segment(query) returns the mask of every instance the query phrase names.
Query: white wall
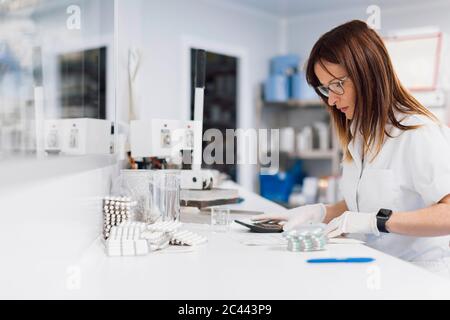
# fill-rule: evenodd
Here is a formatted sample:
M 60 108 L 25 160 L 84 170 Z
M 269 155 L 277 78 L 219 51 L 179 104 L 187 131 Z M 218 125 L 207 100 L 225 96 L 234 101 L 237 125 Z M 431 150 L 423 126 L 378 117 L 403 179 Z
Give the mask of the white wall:
M 122 18 L 120 28 L 122 49 L 126 49 L 125 42 L 130 40 L 122 38 L 128 35 L 134 38 L 132 42 L 143 50 L 143 58 L 141 74 L 143 86 L 142 98 L 139 107 L 139 116 L 145 118 L 161 117 L 177 119 L 187 114 L 186 110 L 190 102 L 183 100 L 182 83 L 186 80 L 181 73 L 183 60 L 182 52 L 183 38 L 200 38 L 206 41 L 220 43 L 224 46 L 242 48 L 247 51 L 250 58 L 250 80 L 252 89 L 256 88 L 267 75 L 268 65 L 268 59 L 278 52 L 278 32 L 279 24 L 278 20 L 259 14 L 240 11 L 231 7 L 224 6 L 206 1 L 196 0 L 187 1 L 177 0 L 160 1 L 156 0 L 131 0 L 122 3 L 120 13 L 134 11 L 133 23 L 125 23 L 129 16 Z M 136 39 L 137 33 L 141 39 Z
M 221 3 L 202 0 L 164 0 L 131 0 L 120 2 L 120 58 L 121 88 L 126 88 L 127 83 L 124 78 L 128 59 L 127 51 L 130 46 L 136 46 L 142 50 L 142 63 L 138 80 L 140 93 L 137 99 L 137 117 L 141 119 L 161 118 L 170 119 L 188 119 L 190 111 L 190 101 L 187 91 L 190 86 L 190 76 L 183 49 L 186 39 L 196 39 L 196 42 L 216 43 L 223 47 L 237 50 L 244 53 L 248 58 L 246 90 L 240 94 L 247 94 L 240 107 L 238 119 L 240 128 L 255 128 L 255 102 L 257 89 L 268 74 L 268 60 L 279 51 L 280 20 L 270 16 L 238 8 Z M 249 189 L 253 188 L 256 177 L 255 167 L 240 169 L 240 182 Z M 125 89 L 119 93 L 122 112 L 127 112 L 123 108 L 127 103 L 128 94 Z
M 315 43 L 322 34 L 341 24 L 354 19 L 358 19 L 367 21 L 369 15 L 366 13 L 367 5 L 363 5 L 351 9 L 332 11 L 324 13 L 305 15 L 288 19 L 287 35 L 288 51 L 300 54 L 302 58 L 307 59 L 310 51 Z M 421 5 L 411 5 L 406 3 L 400 7 L 386 7 L 380 6 L 381 12 L 381 28 L 380 33 L 385 36 L 391 31 L 414 28 L 419 28 L 431 26 L 437 26 L 444 32 L 450 34 L 450 21 L 449 17 L 450 7 L 450 1 L 442 1 L 428 2 L 424 1 Z
M 43 9 L 37 11 L 32 17 L 33 21 L 35 22 L 38 35 L 37 45 L 41 45 L 43 52 L 43 65 L 44 87 L 46 95 L 46 114 L 47 118 L 58 118 L 60 115 L 60 107 L 59 96 L 56 94 L 59 90 L 58 86 L 59 82 L 58 56 L 63 53 L 74 52 L 105 46 L 108 50 L 107 55 L 108 60 L 107 77 L 107 119 L 115 120 L 113 57 L 114 51 L 113 43 L 114 45 L 114 2 L 109 0 L 63 0 L 43 5 Z M 67 8 L 72 5 L 77 5 L 80 9 L 80 16 L 81 20 L 80 29 L 71 29 L 67 28 L 67 20 L 72 15 L 67 13 Z

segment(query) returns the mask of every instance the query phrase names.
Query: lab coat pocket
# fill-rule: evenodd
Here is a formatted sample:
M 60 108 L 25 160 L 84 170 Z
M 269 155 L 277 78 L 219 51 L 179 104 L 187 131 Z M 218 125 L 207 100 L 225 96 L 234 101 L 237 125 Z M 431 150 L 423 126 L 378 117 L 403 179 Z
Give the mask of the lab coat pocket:
M 358 190 L 358 203 L 360 212 L 377 212 L 382 208 L 394 210 L 398 209 L 399 193 L 399 184 L 396 182 L 395 173 L 392 169 L 366 169 L 361 178 Z

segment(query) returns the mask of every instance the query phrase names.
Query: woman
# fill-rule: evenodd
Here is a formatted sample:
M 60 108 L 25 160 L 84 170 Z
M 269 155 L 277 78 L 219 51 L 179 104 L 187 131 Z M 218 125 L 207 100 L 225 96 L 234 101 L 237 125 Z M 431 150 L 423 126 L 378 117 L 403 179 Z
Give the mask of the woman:
M 327 105 L 344 151 L 343 174 L 340 187 L 345 200 L 334 205 L 326 206 L 321 204 L 296 208 L 285 214 L 257 216 L 254 220 L 271 219 L 284 221 L 284 229 L 288 230 L 305 223 L 328 223 L 327 231 L 330 237 L 337 237 L 344 234 L 363 234 L 368 245 L 392 255 L 450 275 L 450 265 L 447 260 L 450 255 L 450 137 L 448 128 L 440 124 L 432 114 L 408 93 L 398 80 L 386 49 L 380 37 L 362 21 L 351 21 L 324 34 L 313 47 L 306 69 L 307 80 Z

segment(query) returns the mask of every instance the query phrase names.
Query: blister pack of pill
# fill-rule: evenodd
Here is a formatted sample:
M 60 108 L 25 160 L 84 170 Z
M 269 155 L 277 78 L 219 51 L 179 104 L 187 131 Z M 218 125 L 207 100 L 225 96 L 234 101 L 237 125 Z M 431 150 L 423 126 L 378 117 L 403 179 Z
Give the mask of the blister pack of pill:
M 147 231 L 142 234 L 143 238 L 147 240 L 148 245 L 150 251 L 155 251 L 162 250 L 168 247 L 172 238 L 172 234 L 167 232 L 153 232 Z
M 147 230 L 153 232 L 171 232 L 173 233 L 177 231 L 181 228 L 182 224 L 181 222 L 175 221 L 167 221 L 165 222 L 158 222 L 151 224 L 147 226 Z
M 177 222 L 163 222 L 150 225 L 143 223 L 133 222 L 126 222 L 118 226 L 112 227 L 109 238 L 106 241 L 106 249 L 108 256 L 114 257 L 123 256 L 143 256 L 155 251 L 159 251 L 168 248 L 170 245 L 175 246 L 188 246 L 193 247 L 201 245 L 207 242 L 207 238 L 190 231 L 185 231 L 179 230 L 181 223 Z
M 180 231 L 175 233 L 174 233 L 170 242 L 171 245 L 184 246 L 198 246 L 203 244 L 207 242 L 207 238 L 203 236 L 197 234 L 193 232 L 187 231 Z
M 104 224 L 103 229 L 103 235 L 105 240 L 109 239 L 111 235 L 112 228 L 120 225 L 130 219 L 131 209 L 133 203 L 131 199 L 126 197 L 107 197 L 103 199 L 103 218 Z
M 112 228 L 109 238 L 106 241 L 106 249 L 108 256 L 143 256 L 148 254 L 150 250 L 147 240 L 141 237 L 141 235 L 145 230 L 147 224 L 141 223 L 130 223 L 128 222 Z

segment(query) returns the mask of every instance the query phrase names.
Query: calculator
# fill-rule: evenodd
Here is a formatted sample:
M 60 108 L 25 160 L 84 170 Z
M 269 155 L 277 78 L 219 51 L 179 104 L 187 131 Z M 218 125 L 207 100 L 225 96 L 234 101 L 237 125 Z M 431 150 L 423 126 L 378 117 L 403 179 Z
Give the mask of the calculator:
M 251 223 L 247 223 L 242 221 L 236 220 L 235 221 L 235 222 L 250 229 L 251 232 L 258 233 L 279 233 L 283 232 L 283 226 L 278 223 L 278 221 L 266 221 Z

